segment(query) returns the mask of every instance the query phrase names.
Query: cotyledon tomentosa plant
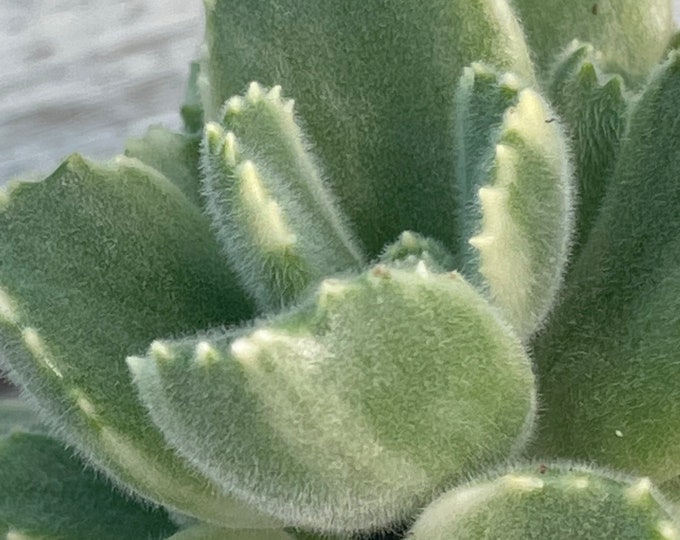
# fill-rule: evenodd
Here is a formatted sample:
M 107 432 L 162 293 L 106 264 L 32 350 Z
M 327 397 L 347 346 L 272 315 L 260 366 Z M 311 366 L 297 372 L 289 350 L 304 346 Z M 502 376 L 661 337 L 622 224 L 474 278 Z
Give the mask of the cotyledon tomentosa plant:
M 12 184 L 2 196 L 0 218 L 0 334 L 3 366 L 48 427 L 48 435 L 16 401 L 1 401 L 0 462 L 0 531 L 7 539 L 38 538 L 304 539 L 388 532 L 415 540 L 571 538 L 680 538 L 680 519 L 672 500 L 680 499 L 679 374 L 680 300 L 680 58 L 668 0 L 549 1 L 517 0 L 341 0 L 206 0 L 207 30 L 201 58 L 192 68 L 182 134 L 155 127 L 111 163 L 95 164 L 74 154 L 43 182 Z M 79 464 L 82 458 L 135 500 L 127 499 Z M 76 450 L 73 458 L 54 438 Z

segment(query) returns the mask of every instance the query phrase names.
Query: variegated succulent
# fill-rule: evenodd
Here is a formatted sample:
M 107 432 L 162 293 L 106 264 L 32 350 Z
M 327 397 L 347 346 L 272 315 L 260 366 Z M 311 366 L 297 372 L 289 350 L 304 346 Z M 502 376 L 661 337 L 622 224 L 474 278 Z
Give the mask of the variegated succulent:
M 206 0 L 206 42 L 191 72 L 181 133 L 156 125 L 109 163 L 95 163 L 74 154 L 42 182 L 11 184 L 0 197 L 0 334 L 3 369 L 23 391 L 23 401 L 0 401 L 0 532 L 8 539 L 141 539 L 269 540 L 387 536 L 413 540 L 680 539 L 680 350 L 680 59 L 669 0 Z

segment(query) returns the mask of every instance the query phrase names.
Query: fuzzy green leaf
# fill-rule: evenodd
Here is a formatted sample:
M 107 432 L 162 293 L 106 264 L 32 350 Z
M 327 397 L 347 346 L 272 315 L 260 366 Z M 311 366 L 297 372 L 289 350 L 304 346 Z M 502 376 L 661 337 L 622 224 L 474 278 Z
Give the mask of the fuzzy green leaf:
M 413 527 L 406 540 L 573 540 L 671 540 L 680 537 L 680 521 L 676 512 L 646 478 L 634 479 L 569 463 L 517 466 L 503 472 L 474 480 L 465 485 L 453 489 L 428 506 Z
M 408 517 L 448 482 L 521 449 L 530 434 L 535 404 L 531 365 L 518 340 L 480 295 L 457 274 L 431 274 L 421 262 L 413 271 L 378 266 L 355 278 L 323 280 L 315 295 L 297 309 L 251 328 L 217 332 L 190 340 L 154 342 L 147 358 L 128 359 L 139 393 L 170 443 L 228 492 L 237 493 L 253 505 L 291 525 L 331 531 L 372 530 Z
M 188 333 L 219 324 L 235 323 L 251 315 L 252 310 L 218 253 L 218 246 L 210 233 L 208 222 L 168 179 L 136 160 L 121 158 L 114 164 L 100 166 L 73 155 L 42 183 L 18 185 L 3 197 L 0 219 L 0 333 L 5 353 L 2 359 L 8 366 L 13 380 L 25 388 L 63 437 L 99 467 L 135 492 L 180 511 L 215 521 L 243 518 L 244 526 L 254 523 L 252 514 L 216 494 L 213 486 L 168 449 L 136 395 L 123 361 L 127 355 L 145 350 L 154 338 Z
M 626 125 L 630 98 L 625 90 L 621 76 L 606 74 L 602 69 L 602 55 L 591 45 L 574 41 L 562 54 L 555 64 L 549 80 L 548 93 L 570 136 L 575 164 L 575 177 L 577 181 L 576 218 L 576 231 L 571 254 L 572 258 L 577 256 L 586 240 L 599 211 L 601 202 L 617 161 L 620 146 Z
M 573 39 L 591 43 L 603 54 L 603 67 L 605 71 L 621 74 L 634 88 L 643 84 L 652 68 L 661 60 L 674 29 L 671 0 L 512 0 L 525 31 L 530 48 L 534 51 L 539 72 L 546 77 L 550 71 L 553 60 Z
M 293 302 L 310 286 L 325 276 L 360 267 L 363 257 L 326 187 L 314 158 L 307 149 L 308 145 L 293 116 L 293 101 L 281 99 L 281 90 L 278 86 L 269 91 L 252 82 L 246 95 L 232 97 L 224 108 L 222 122 L 227 132 L 218 123 L 209 123 L 206 127 L 202 155 L 203 185 L 207 211 L 211 218 L 218 237 L 245 288 L 252 293 L 263 310 L 274 308 Z
M 242 92 L 253 79 L 268 87 L 279 85 L 296 98 L 299 117 L 328 176 L 332 188 L 370 258 L 376 256 L 404 230 L 412 230 L 444 242 L 449 249 L 455 248 L 455 203 L 451 105 L 463 67 L 477 60 L 517 72 L 532 81 L 533 73 L 523 34 L 506 0 L 395 0 L 391 1 L 339 0 L 320 2 L 245 0 L 207 0 L 206 73 L 210 84 L 206 107 L 208 119 L 215 119 L 224 101 Z
M 125 155 L 139 160 L 163 174 L 177 186 L 187 198 L 198 206 L 202 204 L 200 195 L 199 152 L 201 138 L 199 134 L 191 135 L 175 133 L 162 126 L 158 125 L 150 127 L 144 137 L 139 139 L 131 138 L 126 142 Z
M 0 440 L 0 536 L 9 540 L 115 540 L 125 539 L 134 540 L 161 539 L 175 531 L 176 527 L 163 510 L 150 508 L 126 498 L 121 493 L 114 491 L 109 483 L 89 469 L 58 442 L 44 435 L 16 432 Z
M 459 215 L 459 229 L 461 233 L 460 268 L 469 280 L 484 291 L 493 304 L 499 307 L 523 340 L 527 339 L 542 323 L 553 303 L 565 267 L 572 226 L 572 175 L 565 135 L 551 108 L 535 90 L 523 87 L 518 78 L 510 74 L 500 76 L 493 70 L 477 63 L 464 71 L 456 98 L 456 157 L 458 189 L 463 207 Z
M 680 137 L 676 136 L 680 118 L 680 52 L 674 52 L 655 74 L 633 110 L 626 137 L 598 219 L 568 281 L 563 300 L 546 333 L 535 344 L 545 410 L 535 450 L 543 455 L 559 455 L 586 460 L 650 476 L 659 484 L 680 474 L 680 394 L 676 383 L 680 377 L 680 167 Z

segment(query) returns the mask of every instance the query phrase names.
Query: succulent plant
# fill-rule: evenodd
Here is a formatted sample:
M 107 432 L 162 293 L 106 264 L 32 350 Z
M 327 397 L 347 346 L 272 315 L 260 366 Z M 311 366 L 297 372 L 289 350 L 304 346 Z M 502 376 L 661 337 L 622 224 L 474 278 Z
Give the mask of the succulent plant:
M 0 334 L 3 368 L 23 392 L 23 403 L 0 401 L 0 460 L 0 531 L 9 540 L 28 538 L 139 538 L 275 540 L 384 535 L 419 540 L 478 538 L 580 538 L 679 538 L 680 522 L 672 500 L 680 500 L 680 392 L 680 218 L 680 58 L 668 0 L 540 2 L 533 0 L 331 0 L 206 0 L 206 43 L 191 70 L 181 133 L 156 125 L 108 164 L 73 155 L 42 182 L 12 184 L 0 198 Z M 38 411 L 44 429 L 24 407 Z

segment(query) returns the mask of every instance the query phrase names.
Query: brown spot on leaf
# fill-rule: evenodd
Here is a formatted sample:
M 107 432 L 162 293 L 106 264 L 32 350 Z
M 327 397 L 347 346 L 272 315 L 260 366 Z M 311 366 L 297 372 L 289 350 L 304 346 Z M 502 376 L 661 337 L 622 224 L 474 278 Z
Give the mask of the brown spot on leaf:
M 372 272 L 374 276 L 379 277 L 385 279 L 389 279 L 391 276 L 389 270 L 383 265 L 377 265 L 373 270 Z

